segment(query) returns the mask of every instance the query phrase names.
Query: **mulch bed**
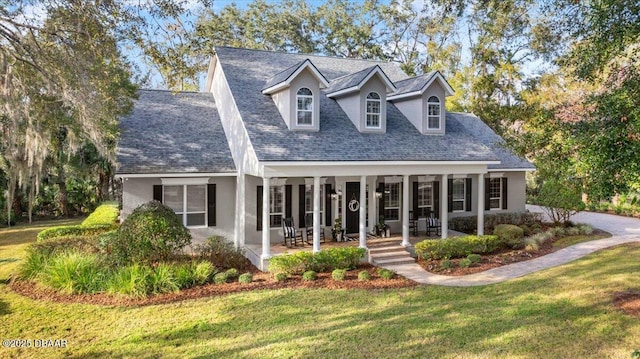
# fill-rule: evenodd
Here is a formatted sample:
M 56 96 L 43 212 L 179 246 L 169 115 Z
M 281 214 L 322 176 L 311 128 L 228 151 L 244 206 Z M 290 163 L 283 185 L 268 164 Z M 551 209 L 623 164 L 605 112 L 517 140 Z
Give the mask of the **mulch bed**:
M 450 260 L 454 264 L 453 268 L 445 269 L 441 269 L 441 264 L 443 260 L 426 260 L 418 258 L 417 262 L 426 270 L 432 273 L 453 276 L 460 276 L 482 272 L 494 268 L 523 261 L 529 260 L 546 255 L 557 250 L 552 246 L 556 239 L 545 242 L 537 251 L 530 252 L 523 250 L 505 250 L 489 255 L 483 255 L 481 261 L 472 265 L 471 267 L 459 267 L 459 261 L 463 258 Z M 593 234 L 606 234 L 606 232 L 594 228 Z
M 615 307 L 627 314 L 640 318 L 640 291 L 630 290 L 626 290 L 628 291 L 617 292 L 613 294 L 613 303 Z
M 414 287 L 417 283 L 398 276 L 390 280 L 381 279 L 376 273 L 376 267 L 368 265 L 362 265 L 358 269 L 347 272 L 344 282 L 336 282 L 331 277 L 331 273 L 318 273 L 317 281 L 303 281 L 300 276 L 293 276 L 282 282 L 275 282 L 271 274 L 255 270 L 252 284 L 242 284 L 237 282 L 222 284 L 209 284 L 188 289 L 173 293 L 153 295 L 143 298 L 136 298 L 103 294 L 63 294 L 52 289 L 39 286 L 32 282 L 14 281 L 9 286 L 17 293 L 32 299 L 64 303 L 79 303 L 112 306 L 142 306 L 171 303 L 185 300 L 216 296 L 246 291 L 277 289 L 321 288 L 330 289 L 354 289 L 375 290 Z M 364 269 L 370 272 L 373 280 L 367 281 L 358 281 L 358 273 Z

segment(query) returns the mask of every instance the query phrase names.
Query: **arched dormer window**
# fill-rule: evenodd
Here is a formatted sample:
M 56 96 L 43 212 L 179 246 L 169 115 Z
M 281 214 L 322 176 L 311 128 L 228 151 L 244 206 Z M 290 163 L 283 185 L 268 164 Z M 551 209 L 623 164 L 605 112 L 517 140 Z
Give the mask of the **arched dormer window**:
M 379 94 L 375 92 L 370 92 L 366 98 L 366 128 L 381 128 L 381 99 Z
M 441 127 L 441 107 L 439 98 L 435 96 L 430 96 L 427 102 L 427 129 L 432 130 L 439 130 Z
M 296 117 L 297 125 L 304 126 L 313 126 L 313 94 L 311 90 L 305 87 L 298 89 L 296 96 L 297 104 Z

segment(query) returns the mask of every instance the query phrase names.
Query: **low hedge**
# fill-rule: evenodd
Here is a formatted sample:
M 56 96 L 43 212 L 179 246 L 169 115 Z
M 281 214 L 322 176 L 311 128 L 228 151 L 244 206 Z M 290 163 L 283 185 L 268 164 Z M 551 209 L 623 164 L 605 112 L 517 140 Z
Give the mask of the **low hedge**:
M 322 272 L 328 273 L 336 269 L 355 269 L 367 251 L 362 248 L 346 247 L 344 248 L 330 248 L 317 253 L 305 252 L 300 252 L 278 256 L 274 257 L 270 259 L 269 271 L 274 273 L 299 274 L 309 271 Z
M 506 224 L 500 224 L 495 227 L 493 233 L 508 247 L 512 249 L 522 249 L 525 247 L 524 234 L 524 230 L 516 225 Z
M 37 238 L 38 242 L 61 238 L 76 237 L 94 237 L 117 228 L 118 208 L 116 203 L 106 203 L 101 205 L 84 220 L 80 225 L 62 226 L 52 227 L 44 230 L 38 233 Z
M 484 254 L 491 253 L 503 246 L 503 244 L 497 236 L 493 235 L 476 236 L 472 235 L 454 237 L 443 239 L 425 240 L 416 244 L 415 247 L 416 254 L 420 257 L 426 259 L 461 258 L 473 253 L 478 254 Z
M 543 218 L 541 213 L 527 212 L 521 212 L 517 213 L 507 213 L 485 214 L 484 219 L 485 231 L 492 232 L 496 226 L 502 224 L 525 225 L 530 227 L 541 224 Z M 466 216 L 462 217 L 456 217 L 449 220 L 449 229 L 465 233 L 474 233 L 477 229 L 477 216 Z

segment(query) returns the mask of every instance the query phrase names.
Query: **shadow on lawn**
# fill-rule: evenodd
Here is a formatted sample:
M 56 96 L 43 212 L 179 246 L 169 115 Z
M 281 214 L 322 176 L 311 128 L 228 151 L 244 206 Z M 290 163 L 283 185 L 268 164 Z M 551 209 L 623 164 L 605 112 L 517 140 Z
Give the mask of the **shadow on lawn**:
M 11 313 L 10 307 L 8 303 L 1 299 L 0 300 L 0 316 L 6 315 Z

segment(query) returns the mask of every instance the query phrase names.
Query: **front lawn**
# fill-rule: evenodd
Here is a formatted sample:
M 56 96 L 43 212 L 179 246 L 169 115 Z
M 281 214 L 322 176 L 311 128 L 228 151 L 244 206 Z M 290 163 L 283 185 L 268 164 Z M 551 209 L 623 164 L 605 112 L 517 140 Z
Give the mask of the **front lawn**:
M 452 357 L 478 358 L 509 357 L 557 358 L 562 357 L 601 357 L 630 358 L 633 351 L 640 348 L 640 319 L 623 314 L 612 306 L 613 293 L 630 289 L 640 289 L 640 244 L 628 245 L 600 252 L 572 263 L 497 285 L 469 288 L 451 288 L 424 286 L 402 289 L 372 290 L 287 289 L 254 291 L 144 307 L 125 307 L 56 303 L 34 300 L 16 294 L 5 284 L 9 274 L 15 271 L 27 243 L 34 240 L 38 229 L 22 228 L 0 230 L 0 336 L 4 339 L 67 339 L 67 348 L 0 349 L 0 357 L 199 357 L 347 357 L 351 358 Z

